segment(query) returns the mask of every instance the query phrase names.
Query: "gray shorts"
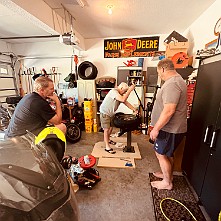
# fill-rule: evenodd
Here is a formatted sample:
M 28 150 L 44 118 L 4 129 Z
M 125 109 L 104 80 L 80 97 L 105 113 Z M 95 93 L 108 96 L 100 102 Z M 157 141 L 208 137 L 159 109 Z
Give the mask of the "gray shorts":
M 169 157 L 173 157 L 173 154 L 176 149 L 181 142 L 183 138 L 185 135 L 185 133 L 175 134 L 167 132 L 160 130 L 155 142 L 154 143 L 154 147 L 155 151 L 159 154 L 168 156 Z
M 113 118 L 105 114 L 101 113 L 100 114 L 100 118 L 101 126 L 103 129 L 107 129 L 111 127 L 113 127 Z

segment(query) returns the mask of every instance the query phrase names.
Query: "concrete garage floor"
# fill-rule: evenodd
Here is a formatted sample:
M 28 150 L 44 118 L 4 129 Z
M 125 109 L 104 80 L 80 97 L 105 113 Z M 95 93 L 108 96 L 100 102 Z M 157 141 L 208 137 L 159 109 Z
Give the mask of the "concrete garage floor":
M 155 221 L 154 211 L 149 177 L 149 173 L 160 170 L 159 164 L 151 144 L 149 142 L 149 136 L 141 134 L 140 135 L 132 134 L 132 142 L 137 142 L 143 160 L 135 160 L 136 168 L 121 169 L 117 168 L 104 168 L 93 166 L 100 172 L 101 181 L 94 186 L 92 190 L 82 189 L 77 192 L 76 195 L 80 212 L 81 221 Z M 66 154 L 79 158 L 80 157 L 91 153 L 93 149 L 94 144 L 99 141 L 103 141 L 103 133 L 88 133 L 82 132 L 82 137 L 80 141 L 75 144 L 68 144 Z M 180 166 L 181 160 L 177 155 L 178 161 L 175 160 L 175 168 L 179 168 L 176 170 L 180 172 Z M 202 209 L 207 221 L 211 221 L 203 207 Z M 177 150 L 182 152 L 180 146 Z M 113 133 L 117 132 L 119 130 L 115 129 Z

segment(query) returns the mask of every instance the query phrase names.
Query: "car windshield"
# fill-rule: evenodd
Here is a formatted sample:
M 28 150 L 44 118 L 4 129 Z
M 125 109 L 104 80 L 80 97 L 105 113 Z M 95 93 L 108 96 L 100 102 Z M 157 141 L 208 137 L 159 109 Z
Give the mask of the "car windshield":
M 1 204 L 12 207 L 28 211 L 43 200 L 55 194 L 55 192 L 62 188 L 62 182 L 57 182 L 62 177 L 64 177 L 64 173 L 59 164 L 55 156 L 48 147 L 41 143 L 37 145 L 34 144 L 35 136 L 29 133 L 27 135 L 3 140 L 0 140 L 0 180 L 1 186 L 0 190 L 1 198 Z M 60 185 L 56 184 L 60 183 Z

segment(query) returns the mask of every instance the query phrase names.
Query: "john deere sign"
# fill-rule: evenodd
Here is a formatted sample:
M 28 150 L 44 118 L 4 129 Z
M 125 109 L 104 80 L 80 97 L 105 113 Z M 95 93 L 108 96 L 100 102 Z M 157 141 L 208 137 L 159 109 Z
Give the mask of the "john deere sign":
M 133 38 L 115 39 L 108 39 L 104 40 L 104 58 L 111 58 L 130 57 L 147 57 L 152 56 L 155 51 L 158 51 L 159 45 L 159 36 L 156 36 L 152 37 Z

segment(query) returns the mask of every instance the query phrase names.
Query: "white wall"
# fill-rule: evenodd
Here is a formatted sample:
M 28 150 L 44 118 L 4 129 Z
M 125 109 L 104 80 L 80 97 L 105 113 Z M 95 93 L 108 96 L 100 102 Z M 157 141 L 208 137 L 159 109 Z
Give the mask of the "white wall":
M 205 44 L 217 38 L 218 37 L 214 35 L 214 27 L 217 21 L 221 16 L 221 0 L 218 0 L 212 4 L 191 26 L 186 30 L 185 29 L 184 36 L 185 36 L 189 39 L 190 45 L 188 52 L 189 55 L 195 55 L 197 51 L 205 48 Z M 199 60 L 194 60 L 193 66 L 198 67 L 198 64 Z
M 63 57 L 70 57 L 73 53 L 79 55 L 79 64 L 84 61 L 89 61 L 93 63 L 97 67 L 98 71 L 98 77 L 103 76 L 108 76 L 117 77 L 117 66 L 124 66 L 123 62 L 133 59 L 137 62 L 139 58 L 128 57 L 130 58 L 104 58 L 104 39 L 89 39 L 85 41 L 86 51 L 79 51 L 71 46 L 69 46 L 62 44 L 57 41 L 41 42 L 32 43 L 16 44 L 12 44 L 12 48 L 16 55 L 22 55 L 28 58 L 24 58 L 24 66 L 27 68 L 35 67 L 38 74 L 43 67 L 49 74 L 52 67 L 58 67 L 58 72 L 62 73 L 61 80 L 63 80 L 71 71 L 71 58 L 60 58 Z M 152 61 L 151 57 L 144 59 L 144 70 L 146 70 L 147 66 L 156 66 L 158 61 Z M 165 50 L 165 45 L 164 47 L 163 42 L 168 35 L 160 35 L 159 50 Z M 75 72 L 74 65 L 73 61 L 73 73 Z M 55 57 L 52 59 L 46 58 L 48 57 Z M 138 37 L 144 37 L 143 35 Z
M 117 76 L 117 67 L 120 66 L 125 66 L 123 62 L 127 62 L 127 60 L 133 60 L 138 61 L 138 57 L 120 58 L 104 58 L 104 39 L 98 38 L 96 39 L 85 39 L 85 45 L 86 51 L 82 52 L 83 58 L 83 59 L 91 62 L 97 67 L 98 71 L 98 77 L 104 76 L 111 76 L 116 78 Z M 144 70 L 146 70 L 147 66 L 155 66 L 159 62 L 157 61 L 152 61 L 152 57 L 145 57 L 144 62 Z M 159 49 L 160 50 L 165 51 L 165 47 L 163 43 L 165 39 L 170 33 L 167 35 L 153 35 L 156 36 L 160 36 Z M 139 37 L 147 37 L 145 36 L 136 36 Z M 121 37 L 124 38 L 128 38 L 126 37 Z
M 35 67 L 35 73 L 40 73 L 43 68 L 47 71 L 48 74 L 52 73 L 52 67 L 56 67 L 55 72 L 59 74 L 51 76 L 52 80 L 54 80 L 57 88 L 57 82 L 65 82 L 64 79 L 66 77 L 71 73 L 71 60 L 72 62 L 72 73 L 75 73 L 75 66 L 74 59 L 70 57 L 74 54 L 79 55 L 79 50 L 72 48 L 74 47 L 62 44 L 58 41 L 54 41 L 43 42 L 16 44 L 11 44 L 11 49 L 10 50 L 14 52 L 18 57 L 18 61 L 15 70 L 16 73 L 19 73 L 20 61 L 22 65 L 22 74 L 26 71 L 26 75 L 21 76 L 21 82 L 25 93 L 28 93 L 33 90 L 33 83 L 32 76 L 27 75 L 27 69 Z M 0 44 L 0 51 L 3 51 Z
M 41 69 L 44 68 L 48 72 L 46 73 L 51 73 L 52 66 L 53 67 L 58 67 L 58 73 L 61 73 L 61 80 L 63 80 L 70 72 L 71 74 L 71 55 L 73 55 L 73 53 L 78 55 L 79 51 L 70 46 L 62 44 L 57 41 L 50 41 L 48 42 L 25 43 L 23 44 L 14 44 L 13 43 L 12 48 L 16 55 L 20 55 L 25 56 L 23 60 L 24 60 L 24 64 L 25 68 L 29 68 L 34 67 L 36 68 L 36 73 L 40 73 Z M 74 60 L 72 58 L 73 64 L 73 74 L 75 71 L 74 72 L 75 63 L 74 65 Z

